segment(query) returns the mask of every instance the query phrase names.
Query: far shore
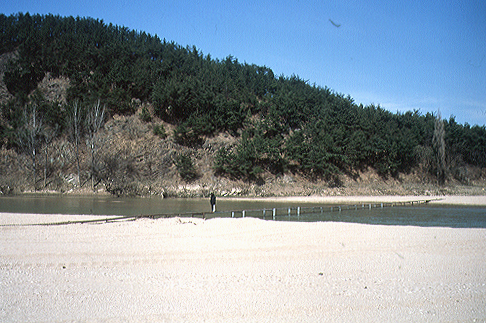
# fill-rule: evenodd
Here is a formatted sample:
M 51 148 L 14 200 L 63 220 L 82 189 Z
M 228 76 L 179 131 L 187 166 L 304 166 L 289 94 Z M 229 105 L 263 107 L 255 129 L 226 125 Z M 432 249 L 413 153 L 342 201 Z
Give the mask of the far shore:
M 265 201 L 288 202 L 320 203 L 325 204 L 342 204 L 365 203 L 390 203 L 397 202 L 428 201 L 427 203 L 435 205 L 478 206 L 486 206 L 486 195 L 470 196 L 458 196 L 454 195 L 436 196 L 419 196 L 409 195 L 405 196 L 387 195 L 382 196 L 302 196 L 280 197 L 221 197 L 221 199 L 230 200 L 234 199 L 239 200 Z
M 302 196 L 271 196 L 267 197 L 249 196 L 217 196 L 218 200 L 258 201 L 275 202 L 286 202 L 293 203 L 297 202 L 310 203 L 335 204 L 384 203 L 409 202 L 413 202 L 418 201 L 436 205 L 465 206 L 486 206 L 486 191 L 484 195 L 342 195 L 322 196 L 318 195 Z M 113 196 L 107 193 L 99 192 L 94 193 L 83 190 L 78 192 L 64 193 L 49 191 L 26 192 L 22 194 L 12 196 L 79 196 L 108 197 Z M 205 197 L 166 197 L 172 199 L 199 198 L 207 198 Z M 157 198 L 157 196 L 151 196 L 149 197 L 139 197 L 142 198 Z M 0 195 L 1 196 L 7 197 L 10 195 Z

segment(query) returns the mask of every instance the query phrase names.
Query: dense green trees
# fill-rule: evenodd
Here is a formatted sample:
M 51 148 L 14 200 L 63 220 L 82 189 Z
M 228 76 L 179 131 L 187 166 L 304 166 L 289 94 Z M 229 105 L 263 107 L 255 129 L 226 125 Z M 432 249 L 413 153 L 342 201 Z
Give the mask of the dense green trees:
M 176 126 L 172 134 L 175 142 L 192 147 L 200 147 L 206 138 L 224 130 L 239 137 L 239 143 L 232 147 L 221 148 L 215 159 L 215 172 L 222 175 L 259 182 L 264 171 L 274 174 L 296 172 L 315 180 L 324 179 L 339 185 L 339 174 L 355 175 L 357 171 L 370 167 L 375 168 L 383 177 L 399 175 L 424 162 L 432 175 L 440 165 L 430 159 L 436 117 L 430 113 L 423 115 L 416 111 L 396 115 L 374 105 L 364 107 L 355 103 L 351 97 L 336 93 L 327 88 L 310 84 L 296 76 L 275 76 L 270 68 L 242 63 L 232 56 L 220 60 L 205 56 L 195 47 L 185 48 L 157 37 L 89 18 L 19 14 L 10 16 L 0 15 L 0 54 L 15 52 L 15 58 L 6 66 L 4 81 L 8 90 L 15 98 L 1 105 L 1 144 L 10 147 L 19 146 L 17 133 L 26 128 L 26 122 L 22 122 L 25 108 L 34 104 L 45 125 L 58 129 L 58 134 L 72 132 L 73 106 L 91 106 L 99 100 L 107 109 L 107 115 L 135 113 L 134 99 L 153 105 L 155 115 Z M 486 167 L 486 127 L 456 124 L 454 117 L 443 122 L 447 160 Z M 47 73 L 68 77 L 70 81 L 67 107 L 57 102 L 47 102 L 35 88 Z M 189 159 L 181 157 L 176 160 L 181 169 L 189 168 Z M 143 111 L 144 120 L 149 121 L 151 116 Z

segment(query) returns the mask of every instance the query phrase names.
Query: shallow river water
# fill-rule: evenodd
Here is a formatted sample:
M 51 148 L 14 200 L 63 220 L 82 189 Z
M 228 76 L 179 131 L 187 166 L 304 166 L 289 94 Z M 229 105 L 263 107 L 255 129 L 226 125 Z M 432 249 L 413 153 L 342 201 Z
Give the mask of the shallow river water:
M 327 221 L 391 225 L 433 226 L 461 228 L 486 228 L 486 207 L 462 207 L 425 205 L 413 206 L 389 207 L 373 204 L 370 210 L 369 204 L 349 205 L 332 205 L 309 203 L 241 200 L 235 199 L 217 199 L 217 213 L 210 213 L 209 199 L 194 198 L 188 199 L 134 198 L 126 198 L 79 196 L 13 196 L 11 197 L 0 197 L 0 212 L 19 213 L 107 215 L 157 215 L 162 214 L 171 216 L 220 217 L 235 217 L 250 216 L 271 220 L 313 222 L 318 221 Z

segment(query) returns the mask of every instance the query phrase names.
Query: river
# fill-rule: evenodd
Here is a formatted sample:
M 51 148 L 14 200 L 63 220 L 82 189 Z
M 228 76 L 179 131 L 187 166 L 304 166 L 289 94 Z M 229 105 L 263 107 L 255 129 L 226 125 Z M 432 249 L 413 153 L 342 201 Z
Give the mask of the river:
M 486 207 L 465 207 L 425 205 L 396 207 L 376 207 L 369 209 L 368 205 L 346 206 L 342 207 L 340 212 L 338 205 L 325 205 L 316 203 L 261 201 L 230 199 L 217 199 L 217 212 L 213 214 L 209 213 L 210 209 L 209 199 L 193 198 L 189 199 L 133 198 L 118 198 L 107 196 L 73 196 L 57 195 L 55 196 L 18 196 L 0 197 L 0 212 L 17 213 L 64 214 L 107 215 L 148 215 L 165 214 L 183 216 L 193 216 L 210 218 L 215 217 L 237 217 L 248 216 L 286 221 L 301 221 L 305 222 L 326 221 L 389 225 L 434 226 L 439 227 L 468 228 L 486 228 Z

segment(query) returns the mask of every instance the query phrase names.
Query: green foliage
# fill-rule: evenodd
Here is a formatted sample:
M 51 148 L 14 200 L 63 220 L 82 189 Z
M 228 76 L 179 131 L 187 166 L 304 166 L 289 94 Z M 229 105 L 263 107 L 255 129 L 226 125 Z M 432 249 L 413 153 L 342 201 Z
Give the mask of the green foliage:
M 259 178 L 259 174 L 263 171 L 260 165 L 259 161 L 258 148 L 255 144 L 255 142 L 246 136 L 243 136 L 241 142 L 236 148 L 236 160 L 237 174 L 240 174 L 240 177 L 244 177 L 250 181 L 257 181 Z
M 214 170 L 216 174 L 222 176 L 227 175 L 233 178 L 238 178 L 240 175 L 236 166 L 234 162 L 237 156 L 232 152 L 231 148 L 223 147 L 217 151 L 214 160 Z
M 153 128 L 153 134 L 160 137 L 162 139 L 163 139 L 167 138 L 167 134 L 163 125 L 162 124 L 160 125 L 155 125 Z
M 203 144 L 203 140 L 200 136 L 200 133 L 199 133 L 195 130 L 188 127 L 186 123 L 182 123 L 176 127 L 173 132 L 174 142 L 178 144 L 190 147 L 197 147 Z
M 463 126 L 459 124 L 455 121 L 455 117 L 452 116 L 449 121 L 445 121 L 445 130 L 446 136 L 445 138 L 446 146 L 454 156 L 461 156 L 464 162 L 472 165 L 476 165 L 482 167 L 486 167 L 486 126 L 474 126 L 472 127 L 467 123 Z
M 300 173 L 308 178 L 338 183 L 339 173 L 354 174 L 367 168 L 374 168 L 383 177 L 396 176 L 411 169 L 427 159 L 432 143 L 435 116 L 429 113 L 422 115 L 417 111 L 394 114 L 374 105 L 367 106 L 357 105 L 352 98 L 315 85 L 294 75 L 276 77 L 270 68 L 242 63 L 232 56 L 220 60 L 205 56 L 195 47 L 183 47 L 151 35 L 89 18 L 20 14 L 8 16 L 0 14 L 0 54 L 17 52 L 5 68 L 4 81 L 8 90 L 16 98 L 1 105 L 0 144 L 14 148 L 23 109 L 27 104 L 35 104 L 48 127 L 60 129 L 59 135 L 68 132 L 69 107 L 76 101 L 85 107 L 98 100 L 108 107 L 107 114 L 133 114 L 136 108 L 132 104 L 134 98 L 153 105 L 155 116 L 175 125 L 174 142 L 191 147 L 200 147 L 206 138 L 225 130 L 241 138 L 234 147 L 220 149 L 215 158 L 215 170 L 218 174 L 260 182 L 262 171 L 280 175 L 290 171 Z M 444 123 L 446 160 L 459 160 L 464 163 L 486 167 L 486 126 L 459 125 L 452 117 Z M 47 102 L 35 88 L 46 74 L 69 77 L 68 106 Z M 154 126 L 154 133 L 162 138 L 167 136 L 163 126 Z M 140 117 L 148 123 L 152 118 L 145 108 Z
M 215 157 L 215 172 L 220 175 L 227 175 L 236 179 L 244 179 L 249 181 L 258 183 L 262 181 L 260 174 L 264 171 L 265 167 L 271 171 L 272 157 L 271 153 L 264 153 L 268 147 L 268 143 L 264 141 L 260 134 L 255 135 L 252 131 L 245 131 L 242 136 L 241 140 L 237 146 L 230 148 L 221 148 L 217 153 Z M 274 167 L 278 168 L 280 160 L 278 160 Z
M 186 154 L 177 154 L 174 159 L 174 163 L 182 179 L 186 181 L 191 181 L 197 178 L 198 176 L 197 172 L 190 156 Z
M 295 169 L 314 180 L 322 178 L 328 180 L 334 180 L 334 177 L 341 173 L 341 169 L 344 168 L 346 158 L 339 146 L 336 145 L 331 135 L 323 130 L 320 124 L 311 123 L 304 129 L 293 133 L 288 139 L 286 143 L 286 151 L 291 162 L 296 165 Z
M 229 176 L 234 179 L 244 179 L 250 181 L 257 182 L 261 181 L 260 175 L 263 170 L 260 166 L 257 154 L 253 142 L 244 137 L 240 144 L 232 149 L 223 147 L 224 148 L 219 149 L 215 157 L 215 164 L 214 169 L 216 174 Z
M 147 107 L 143 107 L 141 112 L 140 115 L 140 119 L 145 122 L 151 122 L 152 120 L 152 116 L 150 114 L 149 109 L 148 111 Z

